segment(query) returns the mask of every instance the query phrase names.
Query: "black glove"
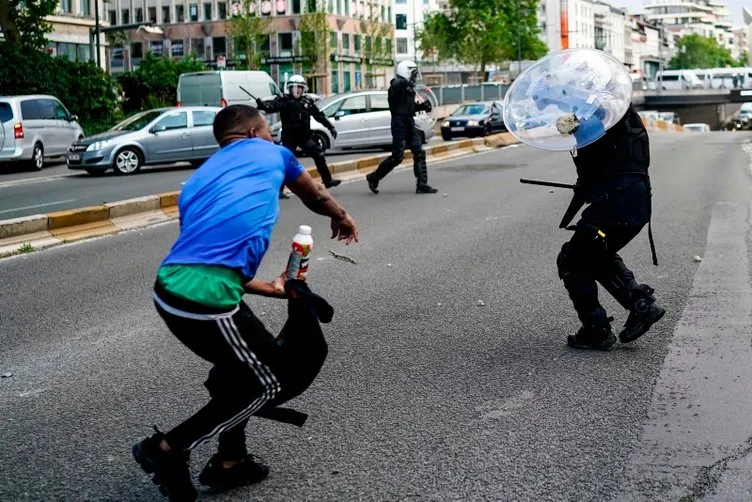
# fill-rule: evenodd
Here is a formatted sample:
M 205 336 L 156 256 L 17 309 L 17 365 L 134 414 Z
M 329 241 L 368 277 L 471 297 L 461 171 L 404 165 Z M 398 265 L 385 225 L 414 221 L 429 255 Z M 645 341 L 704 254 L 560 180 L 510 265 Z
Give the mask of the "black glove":
M 337 137 L 337 132 L 335 128 L 331 128 L 330 131 L 331 134 L 334 139 L 338 138 Z
M 263 101 L 258 98 L 255 98 L 257 106 L 256 107 L 258 110 L 265 111 L 265 106 Z
M 430 101 L 429 100 L 425 100 L 423 103 L 423 108 L 425 111 L 430 113 L 432 110 L 432 105 Z

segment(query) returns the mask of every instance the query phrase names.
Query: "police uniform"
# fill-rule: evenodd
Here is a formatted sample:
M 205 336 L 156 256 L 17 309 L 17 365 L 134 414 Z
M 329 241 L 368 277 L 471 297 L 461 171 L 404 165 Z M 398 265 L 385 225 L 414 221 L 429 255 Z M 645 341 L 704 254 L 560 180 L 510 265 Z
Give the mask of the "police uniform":
M 322 181 L 327 188 L 333 187 L 332 176 L 328 168 L 325 157 L 320 147 L 311 135 L 310 124 L 311 117 L 323 125 L 336 137 L 335 129 L 323 113 L 319 110 L 311 99 L 304 95 L 298 98 L 286 94 L 276 97 L 273 101 L 266 103 L 259 101 L 258 108 L 268 113 L 275 113 L 279 112 L 282 124 L 282 144 L 294 153 L 298 147 L 307 155 L 313 159 Z
M 649 173 L 650 158 L 648 134 L 635 108 L 631 104 L 624 117 L 595 142 L 572 153 L 578 176 L 572 208 L 585 203 L 589 204 L 574 227 L 574 234 L 569 242 L 564 244 L 557 259 L 558 272 L 569 294 L 582 325 L 579 331 L 568 338 L 568 345 L 579 348 L 608 349 L 616 340 L 609 327 L 612 320 L 598 301 L 597 281 L 631 314 L 619 336 L 621 342 L 626 343 L 636 340 L 666 313 L 658 306 L 650 286 L 637 283 L 633 273 L 624 263 L 618 252 L 637 236 L 651 218 L 651 189 Z M 650 238 L 654 262 L 657 265 L 651 231 Z M 569 225 L 566 215 L 561 227 Z

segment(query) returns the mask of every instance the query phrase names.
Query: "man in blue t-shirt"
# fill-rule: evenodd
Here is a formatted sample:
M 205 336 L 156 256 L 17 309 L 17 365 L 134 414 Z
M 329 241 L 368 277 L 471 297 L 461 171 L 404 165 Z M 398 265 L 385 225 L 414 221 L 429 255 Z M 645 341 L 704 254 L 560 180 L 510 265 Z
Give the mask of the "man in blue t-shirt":
M 265 118 L 255 109 L 245 105 L 233 105 L 218 112 L 213 125 L 214 134 L 221 148 L 195 172 L 185 184 L 179 199 L 180 235 L 158 270 L 153 295 L 156 309 L 174 335 L 193 352 L 214 365 L 205 384 L 211 396 L 210 403 L 165 435 L 159 432 L 133 446 L 134 457 L 171 500 L 194 501 L 197 495 L 188 467 L 189 451 L 219 433 L 219 449 L 199 476 L 201 483 L 220 490 L 263 480 L 269 471 L 246 451 L 244 430 L 251 415 L 273 416 L 275 407 L 303 391 L 312 381 L 326 356 L 326 346 L 317 321 L 330 322 L 333 310 L 301 281 L 286 281 L 281 277 L 268 283 L 255 277 L 279 215 L 278 193 L 283 184 L 290 188 L 312 212 L 331 217 L 332 237 L 350 243 L 359 239 L 356 223 L 328 192 L 311 178 L 288 149 L 274 144 Z M 242 300 L 246 293 L 289 299 L 289 320 L 279 338 L 273 337 Z

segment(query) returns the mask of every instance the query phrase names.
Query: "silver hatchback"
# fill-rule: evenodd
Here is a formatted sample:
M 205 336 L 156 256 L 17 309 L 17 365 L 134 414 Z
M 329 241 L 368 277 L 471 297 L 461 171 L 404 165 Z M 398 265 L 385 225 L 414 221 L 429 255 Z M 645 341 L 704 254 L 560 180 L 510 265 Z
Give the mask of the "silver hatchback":
M 66 158 L 69 169 L 84 170 L 93 175 L 102 173 L 111 168 L 118 174 L 136 174 L 144 165 L 155 164 L 167 164 L 185 161 L 198 165 L 212 155 L 219 147 L 213 135 L 213 121 L 221 107 L 194 106 L 196 107 L 173 107 L 150 110 L 138 113 L 103 133 L 80 140 L 71 146 Z
M 32 169 L 39 170 L 43 168 L 45 158 L 64 156 L 72 143 L 84 136 L 83 130 L 77 122 L 78 118 L 70 113 L 56 97 L 47 95 L 25 95 L 21 96 L 0 96 L 0 163 L 24 163 Z
M 391 114 L 388 107 L 388 90 L 365 90 L 336 95 L 316 101 L 316 106 L 324 113 L 339 134 L 335 140 L 326 128 L 311 117 L 310 124 L 313 138 L 324 151 L 330 148 L 352 148 L 391 147 L 392 142 L 391 129 Z M 415 123 L 424 143 L 431 139 L 435 133 L 436 118 L 430 113 L 421 112 L 415 115 Z M 436 99 L 432 92 L 426 86 L 416 86 L 416 100 L 430 99 L 435 109 Z M 281 122 L 272 126 L 272 136 L 277 143 L 281 140 Z

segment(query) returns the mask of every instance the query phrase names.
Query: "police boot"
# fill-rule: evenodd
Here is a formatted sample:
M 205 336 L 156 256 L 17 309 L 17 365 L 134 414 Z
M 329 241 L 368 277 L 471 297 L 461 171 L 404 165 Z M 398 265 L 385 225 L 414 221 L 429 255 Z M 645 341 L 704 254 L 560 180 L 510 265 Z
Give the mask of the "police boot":
M 635 341 L 647 332 L 651 326 L 657 322 L 665 315 L 666 311 L 656 303 L 656 299 L 653 295 L 654 291 L 649 285 L 642 284 L 632 291 L 632 298 L 633 302 L 630 308 L 630 313 L 623 329 L 619 335 L 619 340 L 623 343 L 629 343 Z
M 421 193 L 426 194 L 430 194 L 437 193 L 438 189 L 434 188 L 429 185 L 425 184 L 418 184 L 416 188 L 416 193 L 421 194 Z
M 567 343 L 569 347 L 586 350 L 609 350 L 616 342 L 616 338 L 611 330 L 610 323 L 614 319 L 611 317 L 605 318 L 605 312 L 601 307 L 599 311 L 594 313 L 580 328 L 575 334 L 568 336 Z
M 378 187 L 379 181 L 374 177 L 374 173 L 373 173 L 366 175 L 366 181 L 367 179 L 369 189 L 375 194 L 379 193 Z
M 217 491 L 223 491 L 239 487 L 257 483 L 265 479 L 269 473 L 269 468 L 265 465 L 261 463 L 252 455 L 248 455 L 237 461 L 230 467 L 224 467 L 223 462 L 219 455 L 215 454 L 209 461 L 200 474 L 199 479 L 200 483 Z

